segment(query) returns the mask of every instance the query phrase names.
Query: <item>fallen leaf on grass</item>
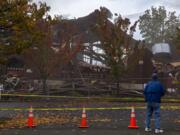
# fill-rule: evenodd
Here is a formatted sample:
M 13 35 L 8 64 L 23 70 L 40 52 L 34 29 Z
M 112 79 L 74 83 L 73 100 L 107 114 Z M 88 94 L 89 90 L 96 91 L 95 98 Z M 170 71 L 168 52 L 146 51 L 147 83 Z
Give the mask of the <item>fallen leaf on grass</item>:
M 56 124 L 65 124 L 71 121 L 70 117 L 60 116 L 51 116 L 47 117 L 35 117 L 34 120 L 35 125 L 41 125 Z M 27 118 L 26 118 L 22 115 L 17 115 L 17 116 L 9 120 L 4 121 L 6 120 L 2 121 L 4 122 L 0 122 L 0 128 L 25 128 L 27 125 Z M 74 123 L 76 120 L 77 119 L 74 119 Z

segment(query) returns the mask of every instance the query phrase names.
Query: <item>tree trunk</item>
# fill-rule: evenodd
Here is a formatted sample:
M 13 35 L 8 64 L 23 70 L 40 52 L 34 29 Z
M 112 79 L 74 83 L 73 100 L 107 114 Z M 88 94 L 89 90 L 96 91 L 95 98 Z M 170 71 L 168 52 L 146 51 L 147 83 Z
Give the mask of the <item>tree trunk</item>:
M 49 90 L 47 88 L 47 79 L 44 79 L 42 80 L 43 84 L 43 91 L 45 95 L 49 95 Z
M 117 88 L 116 95 L 119 95 L 119 90 L 120 86 L 119 83 L 119 79 L 117 82 Z

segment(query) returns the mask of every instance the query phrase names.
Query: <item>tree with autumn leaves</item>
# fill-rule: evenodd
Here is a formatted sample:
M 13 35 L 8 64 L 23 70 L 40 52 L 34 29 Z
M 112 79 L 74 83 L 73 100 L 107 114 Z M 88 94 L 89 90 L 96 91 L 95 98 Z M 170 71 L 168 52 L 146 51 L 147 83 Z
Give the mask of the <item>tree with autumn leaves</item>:
M 67 65 L 71 60 L 73 60 L 77 53 L 81 51 L 82 47 L 81 36 L 77 37 L 74 36 L 75 30 L 72 25 L 68 24 L 66 21 L 62 20 L 48 20 L 48 18 L 43 20 L 42 20 L 37 24 L 37 28 L 36 32 L 38 37 L 39 35 L 39 39 L 36 44 L 34 44 L 28 49 L 24 52 L 24 54 L 26 61 L 26 65 L 30 67 L 32 69 L 33 73 L 36 77 L 41 77 L 39 78 L 42 82 L 43 86 L 43 90 L 45 94 L 49 94 L 49 90 L 47 87 L 47 80 L 51 77 L 55 75 L 60 70 L 62 70 L 63 66 Z M 58 44 L 59 45 L 53 46 L 52 34 L 53 32 L 52 26 L 56 24 L 57 23 L 62 23 L 65 29 L 61 34 L 59 38 L 60 40 Z
M 1 0 L 0 5 L 0 60 L 0 64 L 6 64 L 7 59 L 12 55 L 17 54 L 22 56 L 25 62 L 27 68 L 29 68 L 42 80 L 44 93 L 48 94 L 46 85 L 47 79 L 55 73 L 64 65 L 71 61 L 80 50 L 81 41 L 80 38 L 81 36 L 77 37 L 73 36 L 75 31 L 75 29 L 70 25 L 65 22 L 67 21 L 60 21 L 55 18 L 53 19 L 46 13 L 51 9 L 46 4 L 41 2 L 38 4 L 33 3 L 31 0 Z M 53 44 L 52 37 L 52 26 L 56 23 L 63 23 L 64 27 L 66 27 L 66 31 L 60 35 L 61 41 L 57 47 L 53 47 L 52 42 Z
M 44 18 L 50 17 L 47 15 L 47 11 L 51 8 L 47 6 L 46 3 L 41 3 L 40 1 L 39 5 L 38 5 L 34 3 L 30 0 L 1 0 L 0 5 L 0 64 L 2 64 L 6 65 L 7 60 L 13 55 L 21 55 L 25 50 L 30 48 L 33 44 L 35 44 L 44 37 L 38 35 L 43 35 L 37 29 L 37 25 L 40 20 L 44 20 Z
M 179 56 L 180 54 L 180 28 L 178 26 L 177 30 L 176 35 L 174 39 L 174 43 L 176 48 L 176 52 Z
M 119 90 L 119 82 L 121 77 L 126 70 L 125 65 L 124 58 L 128 56 L 129 53 L 131 53 L 131 49 L 130 45 L 132 41 L 132 36 L 136 26 L 137 22 L 132 26 L 130 28 L 130 22 L 128 18 L 124 18 L 124 20 L 120 15 L 116 17 L 114 23 L 110 23 L 107 18 L 111 16 L 108 15 L 110 15 L 106 8 L 102 7 L 101 6 L 98 18 L 97 23 L 95 26 L 95 31 L 97 32 L 100 39 L 101 44 L 105 54 L 104 57 L 107 66 L 110 67 L 111 74 L 114 80 L 117 81 L 117 93 Z M 129 31 L 129 36 L 128 34 Z
M 49 94 L 46 85 L 48 78 L 52 76 L 65 65 L 71 61 L 76 55 L 79 52 L 83 49 L 81 40 L 82 36 L 80 35 L 76 36 L 78 30 L 70 23 L 66 20 L 61 19 L 57 20 L 56 18 L 52 19 L 47 13 L 50 8 L 44 3 L 39 3 L 38 7 L 37 4 L 33 3 L 29 0 L 15 0 L 11 1 L 7 0 L 2 0 L 1 7 L 0 26 L 0 57 L 1 63 L 6 61 L 9 56 L 15 54 L 23 54 L 27 67 L 32 69 L 33 72 L 42 79 L 43 85 L 44 93 Z M 134 41 L 132 37 L 136 27 L 136 23 L 131 27 L 129 19 L 117 15 L 113 23 L 107 20 L 111 15 L 106 8 L 101 7 L 99 13 L 97 17 L 97 21 L 93 28 L 95 32 L 98 36 L 101 43 L 101 47 L 104 51 L 105 55 L 102 55 L 106 65 L 110 68 L 111 74 L 114 80 L 117 81 L 117 86 L 119 90 L 119 81 L 121 77 L 126 70 L 126 60 L 128 56 L 132 53 L 132 45 Z M 57 23 L 61 23 L 63 27 L 59 36 L 60 42 L 54 48 L 52 39 L 53 31 L 52 26 Z
M 19 54 L 26 48 L 27 48 L 33 44 L 36 40 L 36 36 L 33 31 L 36 31 L 36 25 L 37 21 L 43 18 L 49 10 L 50 8 L 44 3 L 38 3 L 41 5 L 37 6 L 37 4 L 31 2 L 31 0 L 1 0 L 0 5 L 0 64 L 6 63 L 7 60 L 10 55 L 15 54 Z

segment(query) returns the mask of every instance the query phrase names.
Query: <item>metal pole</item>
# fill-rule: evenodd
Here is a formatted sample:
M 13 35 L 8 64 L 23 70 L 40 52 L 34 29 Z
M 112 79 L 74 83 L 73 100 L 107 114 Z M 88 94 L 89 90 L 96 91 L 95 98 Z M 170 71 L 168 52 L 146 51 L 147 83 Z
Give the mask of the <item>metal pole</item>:
M 3 85 L 1 83 L 0 88 L 0 99 L 1 101 L 1 97 L 2 93 L 1 95 L 3 89 Z

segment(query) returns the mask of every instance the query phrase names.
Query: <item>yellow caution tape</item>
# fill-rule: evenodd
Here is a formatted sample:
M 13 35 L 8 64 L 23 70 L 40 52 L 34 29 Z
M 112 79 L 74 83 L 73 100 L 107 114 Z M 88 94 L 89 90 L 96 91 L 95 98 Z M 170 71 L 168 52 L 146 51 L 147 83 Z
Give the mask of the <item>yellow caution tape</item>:
M 75 111 L 82 110 L 82 108 L 33 108 L 33 110 L 38 111 Z M 128 110 L 132 108 L 133 107 L 109 107 L 111 108 L 106 107 L 102 108 L 104 107 L 97 108 L 93 108 L 93 107 L 91 108 L 86 108 L 86 110 Z M 18 111 L 29 110 L 29 108 L 0 108 L 1 111 L 9 111 L 7 110 L 12 111 Z M 179 110 L 180 108 L 180 106 L 161 106 L 161 109 L 166 110 Z M 144 109 L 147 107 L 140 106 L 136 106 L 135 109 Z
M 144 99 L 142 98 L 119 98 L 105 97 L 84 97 L 70 96 L 62 96 L 48 95 L 31 95 L 17 94 L 1 94 L 2 96 L 17 97 L 32 97 L 37 98 L 35 97 L 40 98 L 60 98 L 65 99 L 63 98 L 77 99 L 81 99 L 79 100 L 84 99 L 89 99 L 104 100 L 114 100 L 129 101 L 144 101 Z
M 144 98 L 136 98 L 138 97 L 132 98 L 121 98 L 105 97 L 85 97 L 69 96 L 63 96 L 47 95 L 32 95 L 16 94 L 1 94 L 1 96 L 17 97 L 32 97 L 37 98 L 35 97 L 42 98 L 64 98 L 79 99 L 92 99 L 107 100 L 114 100 L 129 101 L 144 101 Z M 166 98 L 162 99 L 162 102 L 180 102 L 180 99 L 173 99 Z
M 1 96 L 5 96 L 16 97 L 36 97 L 49 98 L 67 98 L 67 96 L 55 96 L 41 95 L 32 95 L 18 94 L 1 94 Z M 74 97 L 68 97 L 71 98 L 76 98 Z M 81 97 L 76 97 L 79 98 Z

